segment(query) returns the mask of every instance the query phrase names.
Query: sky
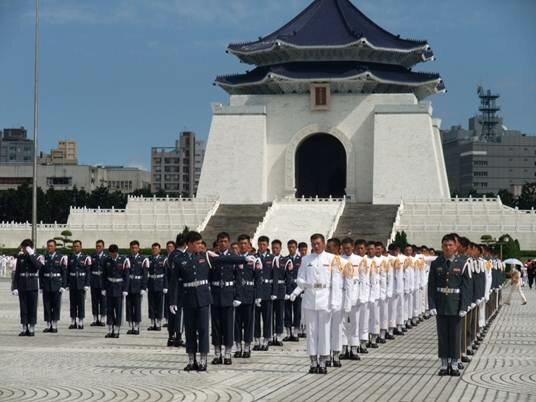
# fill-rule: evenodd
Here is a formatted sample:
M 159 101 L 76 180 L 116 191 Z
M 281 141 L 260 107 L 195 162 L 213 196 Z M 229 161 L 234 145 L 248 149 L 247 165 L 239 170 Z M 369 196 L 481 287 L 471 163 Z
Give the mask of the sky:
M 40 59 L 40 99 L 39 150 L 48 151 L 61 139 L 75 139 L 78 143 L 80 163 L 134 166 L 150 168 L 150 146 L 173 146 L 178 133 L 183 130 L 193 130 L 202 138 L 207 138 L 211 119 L 210 102 L 227 102 L 228 95 L 212 83 L 219 74 L 241 73 L 250 68 L 224 52 L 228 43 L 254 40 L 279 28 L 309 4 L 310 0 L 41 0 Z M 439 60 L 415 66 L 416 71 L 440 72 L 449 92 L 431 97 L 435 117 L 443 119 L 443 128 L 458 124 L 467 125 L 467 119 L 477 111 L 478 103 L 476 89 L 479 84 L 500 93 L 501 112 L 507 127 L 536 135 L 536 23 L 536 0 L 352 0 L 361 10 L 382 27 L 403 37 L 428 40 Z M 31 135 L 33 124 L 33 80 L 34 0 L 0 0 L 0 128 L 25 126 Z

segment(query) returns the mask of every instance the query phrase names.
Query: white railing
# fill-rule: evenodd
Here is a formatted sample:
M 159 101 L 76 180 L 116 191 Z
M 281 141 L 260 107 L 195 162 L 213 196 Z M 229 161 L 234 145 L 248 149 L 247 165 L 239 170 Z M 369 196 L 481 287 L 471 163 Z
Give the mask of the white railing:
M 220 205 L 220 199 L 218 198 L 214 204 L 214 205 L 208 213 L 205 218 L 198 227 L 197 230 L 199 232 L 203 232 L 206 227 L 211 218 L 212 218 L 218 209 Z
M 339 223 L 341 217 L 344 211 L 346 204 L 346 198 L 344 197 L 341 202 L 338 209 L 336 214 L 332 225 L 330 230 L 327 235 L 327 238 L 331 238 L 334 234 L 336 230 Z
M 401 220 L 401 215 L 403 214 L 404 208 L 404 203 L 402 199 L 397 210 L 397 212 L 394 223 L 393 224 L 391 233 L 387 243 L 387 247 L 388 246 L 395 240 L 397 231 L 400 226 Z

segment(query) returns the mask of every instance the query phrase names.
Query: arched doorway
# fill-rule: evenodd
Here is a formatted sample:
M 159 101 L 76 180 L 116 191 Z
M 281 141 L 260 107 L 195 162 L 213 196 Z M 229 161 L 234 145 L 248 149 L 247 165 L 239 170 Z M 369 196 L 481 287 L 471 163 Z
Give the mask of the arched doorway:
M 344 196 L 346 187 L 346 177 L 347 167 L 346 154 L 343 144 L 336 138 L 330 134 L 319 133 L 307 137 L 298 147 L 296 153 L 295 170 L 296 196 L 328 198 L 330 196 L 337 198 Z

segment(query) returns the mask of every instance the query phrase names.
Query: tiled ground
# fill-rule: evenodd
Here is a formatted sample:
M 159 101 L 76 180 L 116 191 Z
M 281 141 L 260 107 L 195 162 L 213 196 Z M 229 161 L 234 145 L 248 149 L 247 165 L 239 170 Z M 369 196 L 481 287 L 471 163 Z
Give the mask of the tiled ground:
M 513 400 L 536 400 L 536 333 L 535 314 L 532 305 L 536 304 L 536 290 L 528 294 L 529 305 L 521 307 L 517 298 L 514 305 L 502 309 L 484 344 L 461 378 L 444 378 L 436 376 L 437 368 L 435 326 L 433 320 L 426 321 L 413 330 L 367 355 L 359 362 L 343 362 L 343 369 L 333 369 L 325 376 L 307 374 L 308 365 L 304 342 L 255 353 L 249 361 L 235 359 L 232 366 L 217 368 L 210 366 L 208 373 L 186 373 L 182 371 L 186 361 L 184 349 L 165 348 L 166 333 L 148 333 L 146 317 L 140 337 L 123 335 L 117 340 L 104 339 L 105 329 L 86 326 L 83 331 L 67 329 L 68 298 L 64 296 L 63 317 L 58 334 L 43 334 L 41 321 L 35 338 L 18 338 L 18 299 L 10 295 L 8 282 L 0 280 L 0 401 L 58 401 L 63 400 L 98 401 L 267 400 L 320 401 L 327 400 L 400 401 L 465 400 L 470 401 Z

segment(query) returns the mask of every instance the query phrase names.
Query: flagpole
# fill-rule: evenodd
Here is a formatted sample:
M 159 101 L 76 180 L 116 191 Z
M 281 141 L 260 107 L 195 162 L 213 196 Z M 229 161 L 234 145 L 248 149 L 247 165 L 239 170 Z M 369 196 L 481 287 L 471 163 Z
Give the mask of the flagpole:
M 32 198 L 32 239 L 35 248 L 37 245 L 37 169 L 38 147 L 37 138 L 38 140 L 38 127 L 39 109 L 38 105 L 39 85 L 39 15 L 39 0 L 35 0 L 35 27 L 34 62 L 34 94 L 33 137 L 34 148 L 33 163 L 33 175 Z

